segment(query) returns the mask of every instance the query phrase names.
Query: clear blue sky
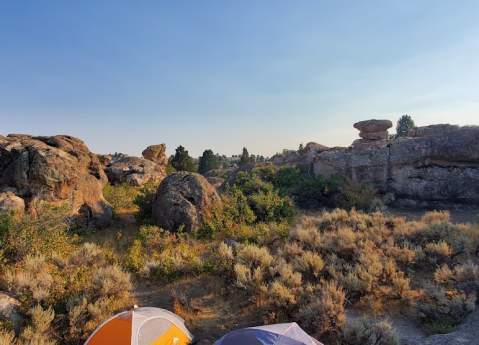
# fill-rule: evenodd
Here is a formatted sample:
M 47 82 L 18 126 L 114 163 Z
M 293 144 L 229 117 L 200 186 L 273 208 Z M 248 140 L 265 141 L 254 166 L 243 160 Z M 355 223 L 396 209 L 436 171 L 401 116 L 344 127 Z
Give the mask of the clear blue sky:
M 408 1 L 253 0 L 151 1 L 94 0 L 76 1 L 26 1 L 0 0 L 0 134 L 23 133 L 38 135 L 68 134 L 80 138 L 96 153 L 121 152 L 138 156 L 147 145 L 166 143 L 168 155 L 180 144 L 197 158 L 206 148 L 225 155 L 239 154 L 244 146 L 253 154 L 269 156 L 286 148 L 297 149 L 299 144 L 313 141 L 329 146 L 349 146 L 359 133 L 351 126 L 357 121 L 375 118 L 392 120 L 394 125 L 402 114 L 410 114 L 418 126 L 438 123 L 479 124 L 479 1 L 412 0 Z

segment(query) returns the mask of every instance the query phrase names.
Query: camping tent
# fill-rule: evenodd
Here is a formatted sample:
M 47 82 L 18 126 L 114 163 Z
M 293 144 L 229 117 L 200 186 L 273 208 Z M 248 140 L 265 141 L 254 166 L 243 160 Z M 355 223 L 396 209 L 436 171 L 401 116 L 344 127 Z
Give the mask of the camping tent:
M 95 330 L 87 340 L 85 345 L 106 345 L 110 344 L 119 345 L 184 345 L 188 344 L 193 340 L 193 336 L 184 325 L 184 320 L 175 314 L 166 310 L 158 308 L 146 307 L 139 308 L 136 306 L 132 310 L 118 314 L 106 321 Z
M 246 344 L 251 345 L 324 345 L 304 332 L 295 322 L 291 323 L 276 324 L 254 327 L 244 328 L 230 332 L 213 344 L 216 345 L 242 345 Z

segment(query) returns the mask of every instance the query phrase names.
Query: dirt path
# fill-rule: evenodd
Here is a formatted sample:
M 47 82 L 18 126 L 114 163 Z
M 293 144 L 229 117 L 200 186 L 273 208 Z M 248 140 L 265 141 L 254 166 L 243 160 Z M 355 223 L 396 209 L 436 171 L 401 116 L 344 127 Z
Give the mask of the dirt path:
M 212 344 L 228 332 L 232 330 L 258 324 L 262 322 L 255 313 L 243 313 L 244 309 L 239 307 L 246 303 L 246 294 L 236 288 L 224 286 L 224 282 L 217 278 L 209 276 L 194 278 L 189 278 L 176 283 L 155 285 L 147 282 L 138 285 L 133 295 L 138 305 L 163 308 L 173 311 L 185 320 L 185 324 L 195 337 L 201 340 L 196 344 L 201 345 Z

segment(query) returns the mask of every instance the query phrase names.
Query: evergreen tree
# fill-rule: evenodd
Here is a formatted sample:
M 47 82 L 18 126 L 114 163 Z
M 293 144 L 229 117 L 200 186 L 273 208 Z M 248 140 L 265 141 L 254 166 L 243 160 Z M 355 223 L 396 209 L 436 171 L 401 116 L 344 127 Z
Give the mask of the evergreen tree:
M 172 160 L 171 161 L 171 165 L 178 171 L 183 171 L 196 172 L 196 167 L 193 161 L 192 157 L 189 156 L 188 152 L 184 147 L 180 145 L 176 150 L 176 152 Z
M 405 115 L 401 116 L 397 123 L 396 130 L 396 137 L 403 137 L 407 136 L 410 130 L 415 127 L 415 124 L 410 115 Z
M 250 163 L 250 159 L 248 151 L 245 146 L 241 155 L 239 166 L 244 166 Z
M 201 175 L 208 171 L 214 169 L 218 169 L 219 167 L 218 156 L 214 155 L 213 151 L 209 149 L 204 151 L 202 156 L 199 157 L 199 164 L 198 171 Z

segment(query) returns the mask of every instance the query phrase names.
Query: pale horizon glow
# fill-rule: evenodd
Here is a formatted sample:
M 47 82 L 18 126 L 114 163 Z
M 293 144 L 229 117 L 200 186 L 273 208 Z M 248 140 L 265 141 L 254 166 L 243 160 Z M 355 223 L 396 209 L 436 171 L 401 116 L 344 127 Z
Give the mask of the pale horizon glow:
M 0 2 L 0 136 L 15 133 L 38 135 L 64 134 L 78 137 L 95 153 L 124 153 L 137 156 L 149 145 L 165 143 L 170 156 L 180 144 L 194 157 L 199 157 L 206 148 L 222 155 L 240 154 L 244 146 L 252 154 L 270 156 L 285 149 L 295 149 L 312 141 L 331 147 L 348 146 L 359 137 L 353 123 L 369 119 L 388 119 L 395 125 L 401 115 L 409 114 L 418 126 L 443 123 L 463 125 L 479 125 L 479 65 L 476 60 L 479 55 L 479 1 L 465 1 L 458 3 L 443 0 L 405 1 L 345 1 L 339 2 L 307 0 L 298 3 L 285 0 L 228 2 L 222 1 L 133 3 L 122 1 L 47 2 Z

